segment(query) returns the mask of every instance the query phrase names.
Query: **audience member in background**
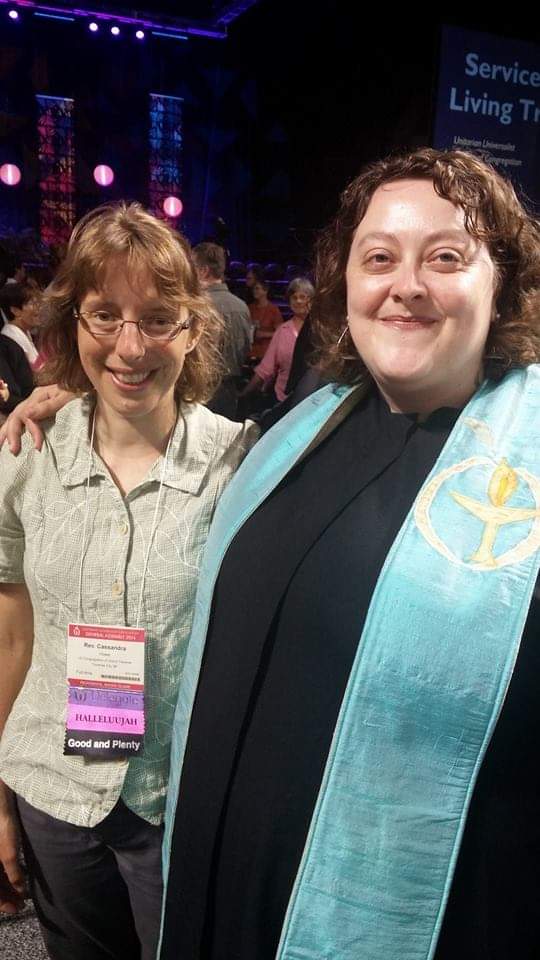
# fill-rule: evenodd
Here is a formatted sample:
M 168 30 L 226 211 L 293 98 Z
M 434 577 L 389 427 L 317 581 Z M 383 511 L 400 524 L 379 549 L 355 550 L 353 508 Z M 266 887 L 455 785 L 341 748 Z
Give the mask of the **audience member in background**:
M 253 288 L 256 283 L 264 279 L 264 271 L 262 265 L 253 262 L 247 269 L 245 279 L 245 293 L 244 297 L 248 305 L 254 302 Z
M 33 339 L 32 333 L 40 322 L 38 307 L 39 299 L 39 294 L 35 286 L 27 283 L 7 283 L 0 292 L 0 306 L 7 321 L 2 329 L 2 335 L 9 338 L 22 348 L 32 369 L 38 369 L 40 365 L 39 352 Z
M 254 301 L 249 304 L 249 308 L 254 331 L 254 340 L 251 355 L 257 358 L 262 359 L 274 333 L 283 321 L 283 317 L 277 305 L 270 301 L 270 283 L 263 278 L 256 281 L 252 288 Z
M 289 376 L 286 387 L 286 394 L 288 395 L 294 392 L 300 383 L 309 371 L 313 369 L 317 376 L 313 383 L 313 390 L 319 384 L 320 378 L 317 372 L 312 366 L 311 362 L 314 351 L 312 317 L 308 315 L 297 338 L 294 350 Z
M 24 352 L 20 346 L 2 333 L 0 337 L 0 414 L 10 413 L 17 405 L 31 393 L 34 384 L 32 370 Z
M 314 288 L 311 282 L 306 278 L 299 277 L 292 280 L 287 289 L 287 297 L 293 316 L 277 328 L 261 363 L 256 367 L 251 380 L 241 395 L 243 398 L 272 385 L 276 401 L 283 401 L 286 396 L 286 388 L 297 338 L 309 313 L 314 293 Z
M 223 355 L 224 375 L 220 387 L 208 405 L 212 411 L 232 419 L 236 416 L 238 397 L 237 384 L 251 347 L 251 320 L 249 310 L 243 301 L 230 292 L 225 281 L 225 253 L 222 247 L 216 244 L 204 242 L 198 245 L 193 250 L 197 271 L 201 285 L 212 301 L 215 308 L 224 321 L 224 332 Z

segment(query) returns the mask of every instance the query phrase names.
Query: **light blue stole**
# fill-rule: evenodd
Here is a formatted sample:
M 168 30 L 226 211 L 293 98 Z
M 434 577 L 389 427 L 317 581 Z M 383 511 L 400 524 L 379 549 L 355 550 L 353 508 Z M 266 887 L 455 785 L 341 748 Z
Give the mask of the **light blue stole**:
M 508 688 L 540 563 L 540 367 L 511 371 L 500 385 L 486 382 L 463 411 L 392 547 L 379 576 L 345 694 L 299 870 L 288 907 L 277 956 L 278 960 L 427 960 L 434 954 L 474 784 Z M 193 629 L 175 720 L 164 859 L 166 881 L 180 772 L 205 639 L 213 589 L 224 554 L 238 529 L 351 399 L 351 391 L 329 386 L 306 400 L 267 434 L 246 460 L 222 498 L 211 530 L 202 570 Z

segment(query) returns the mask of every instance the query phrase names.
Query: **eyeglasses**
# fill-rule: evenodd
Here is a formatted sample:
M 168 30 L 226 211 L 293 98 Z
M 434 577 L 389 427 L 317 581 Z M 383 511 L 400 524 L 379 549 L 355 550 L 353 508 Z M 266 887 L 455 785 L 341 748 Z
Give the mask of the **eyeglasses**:
M 173 340 L 183 331 L 189 329 L 191 322 L 190 318 L 183 322 L 174 320 L 167 314 L 149 316 L 137 321 L 127 321 L 105 310 L 86 312 L 85 313 L 74 311 L 75 317 L 90 334 L 95 337 L 118 337 L 125 323 L 134 323 L 142 335 L 150 340 L 165 342 Z

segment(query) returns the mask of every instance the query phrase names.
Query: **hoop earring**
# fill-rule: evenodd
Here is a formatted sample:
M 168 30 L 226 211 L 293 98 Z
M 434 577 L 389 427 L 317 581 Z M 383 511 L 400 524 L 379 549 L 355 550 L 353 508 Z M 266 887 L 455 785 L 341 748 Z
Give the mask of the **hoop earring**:
M 344 338 L 349 331 L 348 323 L 347 322 L 337 342 L 337 346 L 338 348 L 341 344 Z

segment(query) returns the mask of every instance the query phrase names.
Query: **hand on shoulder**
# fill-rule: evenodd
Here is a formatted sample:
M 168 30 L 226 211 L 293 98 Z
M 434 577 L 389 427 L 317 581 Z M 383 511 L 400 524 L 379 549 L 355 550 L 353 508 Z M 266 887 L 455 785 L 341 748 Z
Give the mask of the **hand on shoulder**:
M 36 388 L 28 398 L 17 406 L 0 429 L 0 449 L 6 441 L 12 454 L 18 455 L 21 449 L 21 437 L 26 430 L 31 436 L 37 450 L 41 450 L 43 439 L 43 433 L 37 423 L 54 416 L 71 400 L 75 398 L 75 393 L 59 388 L 55 383 L 49 386 Z

